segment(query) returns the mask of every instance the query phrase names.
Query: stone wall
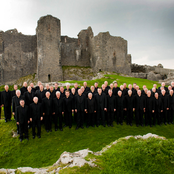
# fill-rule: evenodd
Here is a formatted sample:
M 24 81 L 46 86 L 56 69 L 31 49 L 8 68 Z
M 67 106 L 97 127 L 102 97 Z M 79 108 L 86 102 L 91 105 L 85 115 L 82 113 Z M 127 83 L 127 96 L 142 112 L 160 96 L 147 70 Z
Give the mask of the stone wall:
M 90 39 L 90 45 L 91 55 L 90 59 L 91 63 L 91 66 L 95 72 L 98 71 L 108 71 L 113 72 L 113 71 L 118 73 L 129 74 L 131 73 L 131 67 L 130 69 L 131 59 L 130 61 L 131 56 L 129 55 L 127 55 L 127 41 L 120 37 L 115 37 L 110 35 L 109 32 L 104 32 L 106 33 L 100 33 L 96 36 Z
M 42 82 L 55 81 L 59 81 L 63 79 L 62 75 L 61 56 L 61 35 L 60 20 L 56 18 L 49 15 L 42 17 L 38 20 L 38 25 L 36 30 L 37 36 L 37 52 L 38 56 L 37 61 L 37 73 L 38 79 L 42 81 Z
M 27 36 L 20 33 L 15 29 L 13 30 L 9 30 L 5 32 L 1 32 L 0 37 L 0 84 L 4 84 L 6 82 L 10 82 L 16 80 L 21 77 L 29 74 L 33 74 L 36 73 L 37 55 L 37 49 L 36 36 Z
M 71 38 L 67 36 L 61 36 L 61 27 L 60 20 L 50 15 L 42 17 L 38 20 L 36 31 L 36 35 L 32 36 L 23 35 L 22 33 L 18 33 L 17 29 L 6 31 L 7 32 L 0 31 L 0 85 L 14 81 L 24 76 L 31 74 L 37 73 L 37 79 L 43 82 L 56 81 L 63 80 L 62 66 L 92 67 L 93 72 L 105 71 L 121 73 L 126 74 L 130 74 L 131 70 L 131 55 L 127 53 L 127 41 L 120 37 L 115 37 L 110 35 L 109 32 L 101 33 L 94 37 L 94 35 L 91 26 L 84 30 L 82 30 L 77 34 L 78 38 Z

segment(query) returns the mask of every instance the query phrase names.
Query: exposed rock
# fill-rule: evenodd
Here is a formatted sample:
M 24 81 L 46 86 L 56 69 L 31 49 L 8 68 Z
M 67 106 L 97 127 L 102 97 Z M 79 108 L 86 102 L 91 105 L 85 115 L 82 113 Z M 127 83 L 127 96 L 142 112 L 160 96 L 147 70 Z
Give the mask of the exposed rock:
M 147 79 L 150 80 L 154 81 L 158 81 L 163 78 L 161 76 L 160 74 L 156 74 L 152 71 L 150 71 L 147 75 Z
M 157 66 L 160 68 L 163 68 L 163 65 L 159 63 Z
M 171 85 L 171 81 L 172 83 L 174 80 L 174 72 L 170 72 L 167 76 L 167 78 L 163 80 L 159 80 L 159 83 L 165 82 L 166 85 Z
M 53 166 L 56 166 L 62 163 L 65 164 L 69 164 L 69 167 L 79 166 L 80 167 L 87 163 L 88 164 L 91 166 L 93 166 L 95 165 L 91 162 L 93 161 L 87 161 L 83 158 L 85 157 L 89 154 L 87 153 L 93 153 L 93 152 L 87 149 L 83 149 L 85 150 L 81 150 L 73 153 L 67 152 L 66 151 L 62 153 L 62 154 L 59 159 Z
M 13 131 L 12 132 L 12 136 L 13 138 L 18 137 L 18 136 L 17 132 Z

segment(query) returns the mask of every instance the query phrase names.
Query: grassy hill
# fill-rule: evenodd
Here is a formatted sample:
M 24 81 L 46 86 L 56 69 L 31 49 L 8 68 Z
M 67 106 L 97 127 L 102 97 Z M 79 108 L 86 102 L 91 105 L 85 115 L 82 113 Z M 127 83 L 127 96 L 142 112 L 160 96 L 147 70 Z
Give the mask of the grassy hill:
M 41 139 L 35 138 L 33 141 L 32 137 L 31 128 L 29 131 L 29 141 L 25 140 L 21 143 L 18 138 L 12 138 L 12 130 L 16 131 L 16 123 L 13 118 L 12 121 L 7 123 L 6 124 L 4 120 L 0 120 L 0 168 L 14 168 L 27 166 L 32 167 L 42 167 L 49 166 L 56 162 L 59 157 L 61 153 L 65 151 L 72 152 L 88 148 L 93 151 L 98 151 L 111 142 L 121 137 L 124 137 L 130 135 L 143 135 L 149 133 L 149 132 L 163 136 L 169 139 L 174 139 L 174 125 L 166 125 L 151 127 L 136 127 L 134 122 L 133 127 L 127 126 L 124 122 L 123 126 L 117 125 L 114 121 L 114 127 L 106 127 L 100 126 L 95 128 L 91 127 L 83 129 L 75 130 L 76 125 L 74 123 L 72 129 L 66 128 L 61 132 L 59 129 L 56 133 L 55 131 L 47 133 L 42 124 Z M 104 76 L 104 78 L 91 81 L 87 81 L 89 87 L 95 83 L 93 82 L 98 82 L 100 87 L 106 79 L 110 85 L 114 81 L 118 82 L 119 86 L 125 82 L 128 84 L 133 84 L 135 81 L 141 88 L 144 84 L 150 89 L 152 88 L 153 84 L 158 82 L 142 79 L 127 77 L 120 76 L 116 74 L 110 75 L 109 74 Z M 173 151 L 168 151 L 169 155 L 173 156 Z M 79 84 L 82 85 L 84 81 L 78 81 Z M 0 90 L 3 90 L 2 85 Z M 75 81 L 68 81 L 72 83 Z M 155 165 L 156 161 L 152 164 Z M 122 150 L 125 148 L 124 145 Z M 119 167 L 124 167 L 123 165 Z

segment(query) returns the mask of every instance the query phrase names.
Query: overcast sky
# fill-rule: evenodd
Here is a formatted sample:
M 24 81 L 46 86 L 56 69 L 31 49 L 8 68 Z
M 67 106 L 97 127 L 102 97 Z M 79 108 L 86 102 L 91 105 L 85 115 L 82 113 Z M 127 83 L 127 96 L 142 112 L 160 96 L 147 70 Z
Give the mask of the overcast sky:
M 0 0 L 1 4 L 0 17 L 0 30 L 6 31 L 7 30 L 16 28 L 18 31 L 28 35 L 34 35 L 38 20 L 42 16 L 49 14 L 60 19 L 61 21 L 61 34 L 70 36 L 71 37 L 76 37 L 80 30 L 85 29 L 91 26 L 95 36 L 100 32 L 104 32 L 109 31 L 112 36 L 120 36 L 128 41 L 128 53 L 132 55 L 132 63 L 152 65 L 156 65 L 160 63 L 166 68 L 174 69 L 174 0 Z

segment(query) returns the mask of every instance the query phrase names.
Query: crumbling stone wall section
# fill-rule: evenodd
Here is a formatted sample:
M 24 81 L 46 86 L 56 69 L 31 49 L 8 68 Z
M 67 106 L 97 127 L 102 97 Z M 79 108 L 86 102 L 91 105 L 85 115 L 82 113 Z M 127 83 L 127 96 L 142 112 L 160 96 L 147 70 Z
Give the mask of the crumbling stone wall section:
M 36 73 L 37 53 L 36 36 L 27 36 L 20 33 L 15 29 L 13 30 L 9 30 L 5 32 L 1 32 L 0 37 L 0 65 L 0 84 L 4 84 L 5 82 L 9 82 L 14 81 L 23 76 Z
M 55 81 L 59 81 L 63 79 L 61 61 L 61 33 L 60 20 L 50 15 L 46 15 L 48 16 L 41 17 L 38 22 L 38 25 L 36 30 L 37 34 L 37 52 L 38 56 L 37 63 L 37 73 L 38 79 L 42 81 L 42 82 Z
M 104 32 L 106 33 L 100 33 L 96 36 L 90 39 L 90 45 L 91 55 L 90 59 L 91 63 L 91 67 L 93 68 L 94 72 L 101 71 L 110 71 L 126 74 L 130 74 L 131 70 L 130 65 L 131 64 L 130 55 L 128 57 L 127 52 L 127 41 L 120 37 L 115 37 L 110 35 L 109 32 Z

